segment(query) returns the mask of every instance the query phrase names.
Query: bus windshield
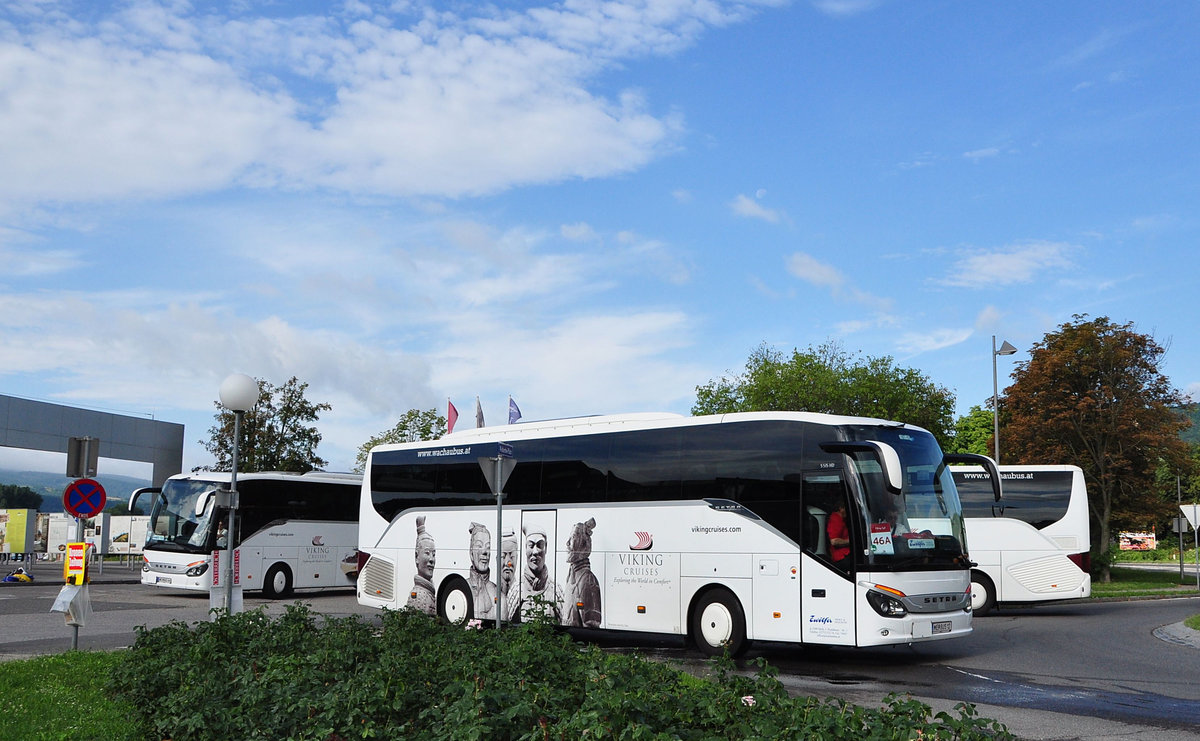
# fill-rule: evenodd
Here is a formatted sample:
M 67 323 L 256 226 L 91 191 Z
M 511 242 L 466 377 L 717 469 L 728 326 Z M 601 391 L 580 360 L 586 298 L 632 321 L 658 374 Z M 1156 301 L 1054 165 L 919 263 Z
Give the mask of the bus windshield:
M 171 479 L 165 483 L 152 508 L 145 547 L 149 549 L 170 550 L 181 552 L 207 554 L 213 550 L 213 523 L 221 519 L 215 507 L 215 493 L 220 484 L 209 481 L 181 480 Z M 204 502 L 201 512 L 197 514 L 197 503 Z
M 863 523 L 868 540 L 867 561 L 871 567 L 883 569 L 920 567 L 945 568 L 949 565 L 962 563 L 962 556 L 966 549 L 962 507 L 951 475 L 944 463 L 942 451 L 931 434 L 919 429 L 863 428 L 860 439 L 879 441 L 891 446 L 899 456 L 903 473 L 901 493 L 897 494 L 886 488 L 879 459 L 867 453 L 856 453 L 851 457 L 858 484 L 857 500 L 863 516 Z

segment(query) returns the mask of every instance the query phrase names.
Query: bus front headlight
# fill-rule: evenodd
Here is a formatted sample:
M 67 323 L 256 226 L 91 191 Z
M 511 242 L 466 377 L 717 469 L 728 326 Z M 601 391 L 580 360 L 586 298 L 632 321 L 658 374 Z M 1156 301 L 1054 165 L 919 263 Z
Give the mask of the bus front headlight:
M 203 575 L 207 571 L 209 566 L 207 562 L 200 561 L 190 564 L 185 573 L 190 577 L 198 577 Z
M 869 590 L 866 596 L 868 602 L 877 613 L 885 617 L 898 618 L 907 615 L 907 609 L 899 599 L 885 593 L 873 590 Z

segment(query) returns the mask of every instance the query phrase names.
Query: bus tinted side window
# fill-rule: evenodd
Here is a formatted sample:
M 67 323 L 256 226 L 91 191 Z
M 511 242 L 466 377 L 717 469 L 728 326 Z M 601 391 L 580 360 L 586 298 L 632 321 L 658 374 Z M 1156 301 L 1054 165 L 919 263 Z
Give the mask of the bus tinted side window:
M 605 473 L 609 464 L 609 435 L 588 435 L 582 436 L 547 439 L 543 441 L 541 476 L 541 503 L 603 502 L 606 496 L 606 484 Z
M 803 466 L 801 426 L 793 423 L 775 424 L 735 424 L 711 425 L 684 429 L 681 455 L 683 475 L 682 494 L 687 499 L 729 499 L 742 504 L 798 544 L 801 530 L 800 501 L 800 476 Z
M 989 518 L 993 516 L 994 494 L 991 487 L 990 477 L 986 474 L 978 474 L 968 478 L 958 472 L 952 473 L 962 506 L 964 517 Z M 1007 481 L 1003 481 L 1005 499 L 1007 500 L 1009 493 Z
M 629 432 L 612 434 L 607 485 L 607 501 L 677 500 L 682 497 L 678 469 L 680 450 L 681 430 L 673 429 Z

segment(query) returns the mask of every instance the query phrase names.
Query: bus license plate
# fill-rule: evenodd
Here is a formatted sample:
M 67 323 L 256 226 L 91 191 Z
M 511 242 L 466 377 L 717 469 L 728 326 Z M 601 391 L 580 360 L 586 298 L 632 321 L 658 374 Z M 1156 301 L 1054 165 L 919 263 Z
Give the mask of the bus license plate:
M 936 621 L 932 623 L 932 635 L 951 633 L 952 629 L 952 621 Z
M 172 584 L 172 578 L 168 577 L 156 577 L 155 583 L 168 584 Z M 936 630 L 936 623 L 935 625 L 935 632 Z

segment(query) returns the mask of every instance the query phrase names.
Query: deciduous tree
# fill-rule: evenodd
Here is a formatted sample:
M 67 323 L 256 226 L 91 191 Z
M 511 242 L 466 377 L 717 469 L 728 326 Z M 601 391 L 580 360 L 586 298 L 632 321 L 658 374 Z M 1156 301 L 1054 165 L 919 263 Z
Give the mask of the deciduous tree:
M 718 379 L 697 388 L 697 400 L 692 409 L 693 414 L 711 414 L 745 411 L 806 411 L 880 418 L 910 423 L 928 429 L 944 445 L 950 441 L 955 398 L 952 392 L 935 384 L 917 370 L 897 366 L 891 357 L 868 357 L 860 359 L 845 351 L 836 342 L 828 342 L 802 352 L 794 349 L 790 356 L 762 344 L 751 353 L 743 373 Z
M 1071 322 L 1064 323 L 1031 348 L 1029 360 L 1017 364 L 1012 375 L 1015 382 L 1004 391 L 1001 419 L 1002 454 L 1006 462 L 1075 464 L 1082 468 L 1087 479 L 1092 526 L 1092 553 L 1099 580 L 1109 580 L 1106 557 L 1113 533 L 1118 529 L 1139 529 L 1163 516 L 1173 505 L 1155 485 L 1155 469 L 1164 464 L 1176 471 L 1188 469 L 1188 448 L 1179 433 L 1191 423 L 1178 411 L 1185 399 L 1159 368 L 1166 350 L 1150 336 L 1136 331 L 1132 323 L 1118 324 L 1105 317 L 1092 319 L 1076 314 Z
M 992 441 L 994 430 L 994 417 L 991 410 L 984 409 L 977 405 L 972 407 L 967 414 L 957 419 L 955 423 L 955 434 L 947 449 L 947 452 L 958 453 L 969 453 L 993 456 Z
M 355 472 L 364 472 L 369 450 L 377 445 L 438 439 L 443 435 L 446 428 L 446 418 L 439 415 L 436 409 L 423 410 L 409 409 L 401 418 L 394 427 L 371 438 L 360 446 L 356 459 Z
M 0 509 L 40 509 L 43 500 L 43 496 L 27 486 L 23 486 L 7 484 L 0 484 Z
M 277 387 L 265 380 L 257 379 L 260 389 L 260 398 L 254 408 L 245 412 L 241 429 L 238 468 L 239 472 L 260 471 L 287 471 L 300 473 L 322 469 L 328 463 L 315 453 L 322 436 L 314 424 L 322 412 L 333 408 L 327 403 L 312 403 L 304 397 L 308 384 L 293 377 L 282 386 Z M 216 459 L 216 463 L 208 470 L 227 471 L 232 470 L 232 447 L 234 414 L 216 403 L 215 425 L 209 429 L 210 440 L 200 442 Z

